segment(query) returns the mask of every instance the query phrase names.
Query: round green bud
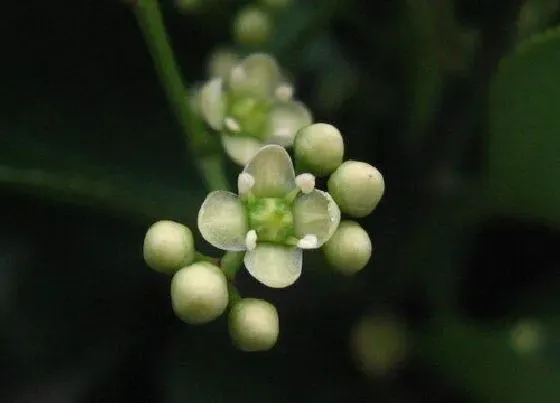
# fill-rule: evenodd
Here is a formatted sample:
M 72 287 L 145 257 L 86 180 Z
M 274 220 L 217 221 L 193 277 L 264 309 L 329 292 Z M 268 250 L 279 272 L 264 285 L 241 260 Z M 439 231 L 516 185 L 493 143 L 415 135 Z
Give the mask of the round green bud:
M 195 257 L 195 252 L 193 236 L 191 230 L 182 224 L 173 221 L 163 220 L 155 223 L 149 228 L 144 238 L 143 251 L 143 257 L 149 267 L 157 271 L 170 274 L 191 263 Z
M 263 351 L 271 349 L 277 342 L 279 331 L 279 320 L 276 308 L 271 304 L 264 300 L 251 298 L 246 298 L 239 301 L 231 310 L 229 316 L 229 327 L 230 335 L 234 343 L 240 350 L 248 352 Z
M 342 221 L 339 226 L 330 239 L 324 244 L 323 249 L 327 260 L 336 270 L 345 275 L 353 275 L 365 267 L 372 255 L 372 244 L 368 233 L 357 223 L 353 221 Z
M 331 125 L 322 123 L 316 123 L 301 129 L 297 134 L 294 141 L 294 149 L 296 161 L 317 176 L 322 176 L 330 174 L 338 168 L 342 163 L 344 151 L 343 139 L 340 131 Z
M 239 55 L 232 50 L 220 48 L 212 52 L 209 59 L 208 66 L 208 70 L 209 76 L 213 78 L 218 77 L 222 78 L 224 80 L 228 80 L 232 68 L 238 65 L 240 61 Z
M 350 347 L 353 358 L 365 373 L 373 377 L 385 376 L 394 371 L 406 359 L 408 347 L 406 326 L 399 319 L 388 316 L 362 317 L 355 325 L 352 330 L 350 336 Z
M 249 6 L 240 11 L 237 15 L 233 23 L 233 36 L 238 43 L 249 46 L 260 45 L 268 41 L 271 34 L 272 27 L 272 23 L 268 14 L 257 7 Z
M 371 213 L 376 207 L 384 193 L 385 189 L 385 185 L 383 177 L 377 169 L 369 164 L 363 162 L 353 161 L 346 161 L 336 169 L 329 179 L 328 184 L 328 191 L 339 206 L 342 212 L 346 213 L 355 217 L 364 217 Z
M 173 277 L 171 284 L 171 296 L 172 306 L 175 313 L 181 320 L 190 324 L 201 324 L 209 322 L 215 319 L 223 313 L 227 307 L 229 301 L 229 297 L 226 277 L 218 267 L 206 262 L 198 262 L 177 271 Z

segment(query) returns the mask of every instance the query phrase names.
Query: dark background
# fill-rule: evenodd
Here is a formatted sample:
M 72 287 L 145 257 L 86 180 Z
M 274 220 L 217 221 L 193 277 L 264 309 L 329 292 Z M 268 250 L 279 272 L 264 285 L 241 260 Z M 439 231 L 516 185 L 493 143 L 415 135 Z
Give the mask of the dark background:
M 488 207 L 478 184 L 486 178 L 488 90 L 499 61 L 514 45 L 521 1 L 366 1 L 298 1 L 275 17 L 275 37 L 265 46 L 295 77 L 298 95 L 314 113 L 315 120 L 335 124 L 345 136 L 347 157 L 375 164 L 385 176 L 388 191 L 376 211 L 361 222 L 371 235 L 375 246 L 374 258 L 364 271 L 350 280 L 329 272 L 317 255 L 307 260 L 302 279 L 287 290 L 263 290 L 242 272 L 239 287 L 249 295 L 265 296 L 277 305 L 281 320 L 280 343 L 269 353 L 247 354 L 236 351 L 229 340 L 225 318 L 199 328 L 183 324 L 170 312 L 169 279 L 148 269 L 142 259 L 141 245 L 147 226 L 159 219 L 178 219 L 195 230 L 195 216 L 206 193 L 159 82 L 130 5 L 110 0 L 6 1 L 1 4 L 0 21 L 0 396 L 2 402 L 396 402 L 558 402 L 560 397 L 559 243 L 558 227 L 520 214 L 505 214 Z M 181 14 L 170 1 L 162 3 L 166 23 L 185 78 L 191 84 L 205 79 L 207 59 L 214 48 L 232 43 L 230 25 L 243 2 L 215 0 L 199 10 Z M 363 372 L 348 337 L 357 322 L 364 317 L 390 318 L 405 331 L 406 355 L 382 374 Z M 536 324 L 543 342 L 527 353 L 515 350 L 510 331 L 525 321 Z M 379 342 L 372 334 L 369 349 L 385 351 L 394 338 Z M 559 17 L 554 8 L 538 28 L 552 25 Z M 197 247 L 210 250 L 198 236 Z M 547 172 L 554 179 L 560 172 Z

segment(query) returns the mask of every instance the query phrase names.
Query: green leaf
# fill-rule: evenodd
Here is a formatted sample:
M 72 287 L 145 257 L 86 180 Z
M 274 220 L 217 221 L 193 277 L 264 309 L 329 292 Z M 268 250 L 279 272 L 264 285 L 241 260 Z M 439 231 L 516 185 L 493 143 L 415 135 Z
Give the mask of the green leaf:
M 554 29 L 526 40 L 510 55 L 503 60 L 491 86 L 490 111 L 490 134 L 488 156 L 488 168 L 489 190 L 495 206 L 500 212 L 542 220 L 549 224 L 560 225 L 560 190 L 558 179 L 560 169 L 560 29 Z
M 437 370 L 455 386 L 466 391 L 473 401 L 520 403 L 556 403 L 560 394 L 560 371 L 554 369 L 537 360 L 518 354 L 510 345 L 510 328 L 483 328 L 451 319 L 435 321 L 430 328 L 418 341 L 418 350 L 425 360 L 434 364 Z

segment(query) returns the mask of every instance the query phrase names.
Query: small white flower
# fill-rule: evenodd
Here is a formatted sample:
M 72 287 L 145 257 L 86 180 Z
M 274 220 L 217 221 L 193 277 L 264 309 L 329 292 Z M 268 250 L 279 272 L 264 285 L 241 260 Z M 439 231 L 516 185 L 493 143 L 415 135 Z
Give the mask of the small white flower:
M 199 100 L 200 114 L 213 129 L 221 132 L 223 147 L 230 158 L 240 165 L 245 165 L 262 146 L 268 144 L 277 144 L 287 147 L 291 147 L 298 129 L 312 124 L 312 115 L 303 103 L 292 99 L 293 89 L 291 85 L 286 83 L 275 60 L 267 54 L 257 53 L 249 56 L 231 70 L 228 79 L 217 77 L 210 80 L 200 89 Z
M 301 192 L 297 185 L 292 161 L 284 148 L 277 145 L 268 145 L 261 148 L 247 164 L 239 179 L 240 189 L 246 191 L 249 196 L 245 202 L 233 193 L 222 191 L 211 192 L 201 206 L 198 218 L 198 227 L 204 239 L 217 248 L 232 251 L 246 251 L 244 262 L 249 273 L 261 283 L 274 288 L 282 288 L 293 284 L 302 273 L 302 249 L 313 249 L 321 247 L 332 235 L 340 223 L 340 210 L 328 193 L 313 189 L 307 194 Z M 254 179 L 251 187 L 247 186 L 249 176 Z

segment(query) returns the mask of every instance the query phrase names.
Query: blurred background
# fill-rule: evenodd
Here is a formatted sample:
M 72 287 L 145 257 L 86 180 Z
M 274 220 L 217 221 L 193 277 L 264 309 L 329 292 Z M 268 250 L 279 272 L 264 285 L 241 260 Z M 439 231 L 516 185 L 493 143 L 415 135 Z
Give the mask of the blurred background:
M 334 124 L 346 136 L 346 158 L 370 162 L 384 174 L 388 190 L 374 213 L 362 222 L 372 237 L 375 249 L 370 265 L 351 279 L 330 272 L 319 253 L 307 260 L 302 279 L 286 290 L 265 290 L 242 271 L 238 285 L 245 295 L 267 298 L 277 306 L 282 326 L 278 345 L 269 353 L 247 354 L 232 348 L 225 318 L 204 326 L 187 326 L 171 313 L 168 278 L 149 270 L 141 258 L 144 231 L 157 219 L 180 220 L 195 230 L 197 212 L 206 192 L 159 81 L 133 12 L 134 0 L 5 1 L 0 12 L 0 397 L 1 403 L 188 402 L 463 402 L 552 403 L 560 401 L 560 112 L 560 33 L 552 28 L 560 19 L 560 3 L 554 0 L 455 1 L 423 0 L 160 1 L 177 60 L 190 87 L 208 78 L 208 61 L 217 50 L 228 49 L 242 55 L 255 51 L 270 52 L 292 74 L 298 97 L 312 110 L 316 121 Z M 262 11 L 254 26 L 241 21 L 249 6 Z M 197 248 L 215 253 L 198 236 Z M 230 163 L 228 170 L 233 178 L 239 169 Z

